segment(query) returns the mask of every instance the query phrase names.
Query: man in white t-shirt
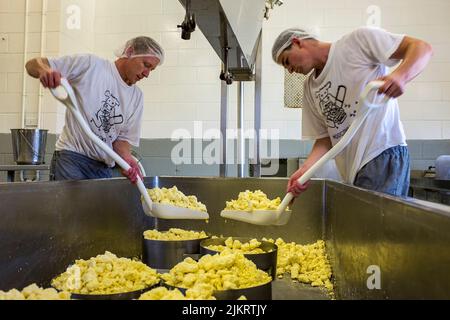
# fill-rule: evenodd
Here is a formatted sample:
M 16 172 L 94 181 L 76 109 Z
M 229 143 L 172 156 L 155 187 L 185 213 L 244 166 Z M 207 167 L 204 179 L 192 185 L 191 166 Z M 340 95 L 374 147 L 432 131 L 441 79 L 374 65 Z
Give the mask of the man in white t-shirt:
M 140 135 L 143 112 L 143 93 L 135 84 L 143 78 L 147 78 L 152 71 L 163 62 L 164 54 L 163 50 L 157 42 L 148 37 L 141 36 L 130 40 L 116 53 L 118 59 L 114 62 L 103 59 L 93 55 L 82 55 L 66 56 L 56 59 L 38 58 L 30 60 L 26 65 L 27 72 L 31 76 L 40 80 L 45 88 L 55 88 L 59 86 L 61 77 L 67 78 L 73 88 L 83 116 L 93 132 L 103 141 L 117 152 L 132 168 L 126 172 L 121 172 L 134 183 L 140 173 L 139 167 L 131 152 L 131 146 L 139 146 Z M 115 164 L 112 158 L 90 140 L 80 127 L 71 112 L 66 112 L 65 125 L 57 142 L 52 161 L 50 176 L 52 180 L 79 180 L 112 177 L 112 168 Z
M 350 126 L 359 110 L 358 100 L 362 91 L 370 81 L 381 80 L 385 82 L 378 92 L 392 98 L 386 105 L 373 111 L 355 135 L 351 142 L 336 158 L 336 164 L 344 181 L 363 188 L 400 196 L 407 196 L 409 184 L 409 156 L 404 131 L 400 119 L 397 98 L 404 92 L 406 84 L 414 78 L 424 69 L 432 55 L 432 48 L 428 43 L 408 36 L 390 33 L 379 28 L 361 27 L 333 43 L 319 41 L 315 36 L 301 29 L 292 28 L 281 33 L 275 41 L 272 51 L 273 60 L 290 71 L 309 75 L 305 82 L 302 128 L 304 138 L 314 139 L 315 143 L 310 154 L 302 167 L 292 175 L 288 184 L 288 191 L 298 195 L 307 188 L 307 184 L 299 185 L 296 180 L 303 174 L 340 140 Z M 397 68 L 390 74 L 388 68 L 398 64 Z

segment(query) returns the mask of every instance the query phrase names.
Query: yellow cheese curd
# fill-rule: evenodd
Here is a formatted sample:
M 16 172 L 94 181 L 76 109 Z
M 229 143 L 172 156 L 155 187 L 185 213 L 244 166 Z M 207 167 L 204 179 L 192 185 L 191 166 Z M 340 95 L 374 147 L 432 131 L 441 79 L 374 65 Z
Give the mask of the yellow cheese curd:
M 45 289 L 40 287 L 35 284 L 31 284 L 25 288 L 21 291 L 15 289 L 5 292 L 0 290 L 0 300 L 70 300 L 70 293 L 65 291 L 59 292 L 52 288 Z
M 167 231 L 161 232 L 157 230 L 148 230 L 144 232 L 144 238 L 148 240 L 168 240 L 166 241 L 175 240 L 188 240 L 203 239 L 209 236 L 204 232 L 189 231 L 177 228 L 172 228 Z
M 187 196 L 185 195 L 175 186 L 169 189 L 165 188 L 160 188 L 146 189 L 153 202 L 172 205 L 179 207 L 205 212 L 207 212 L 206 206 L 202 203 L 197 200 L 196 196 L 191 195 Z
M 90 258 L 89 260 L 76 260 L 74 265 L 68 267 L 67 270 L 52 281 L 52 286 L 58 289 L 80 294 L 113 294 L 129 292 L 140 290 L 154 285 L 159 282 L 159 276 L 155 270 L 141 262 L 125 258 L 119 258 L 106 250 L 105 254 Z
M 216 290 L 242 289 L 266 284 L 272 280 L 266 272 L 259 270 L 253 262 L 244 257 L 243 253 L 235 253 L 230 250 L 226 250 L 216 255 L 206 255 L 200 258 L 198 262 L 191 258 L 187 258 L 182 262 L 171 269 L 169 273 L 160 275 L 168 284 L 177 287 L 192 289 L 193 293 L 199 296 L 205 295 Z
M 154 289 L 153 289 L 143 294 L 139 297 L 139 300 L 187 300 L 183 293 L 177 289 L 171 290 L 168 289 L 164 287 L 159 287 Z
M 145 293 L 140 296 L 139 300 L 217 300 L 212 294 L 214 293 L 207 288 L 203 294 L 199 288 L 195 289 L 186 289 L 186 297 L 180 290 L 176 289 L 171 290 L 164 287 L 159 287 L 149 291 Z M 238 298 L 238 300 L 248 300 L 244 295 Z
M 332 273 L 331 267 L 325 249 L 325 242 L 320 240 L 315 243 L 307 245 L 301 245 L 294 243 L 296 242 L 286 243 L 283 239 L 279 238 L 275 241 L 272 239 L 263 239 L 265 240 L 274 243 L 278 246 L 277 267 L 277 277 L 282 278 L 285 273 L 290 273 L 291 278 L 300 282 L 310 284 L 316 287 L 325 287 L 331 295 L 333 289 L 333 285 L 331 281 Z
M 247 190 L 244 192 L 240 192 L 237 200 L 227 201 L 225 210 L 231 210 L 246 211 L 250 212 L 254 210 L 276 210 L 281 202 L 281 199 L 278 197 L 272 200 L 268 199 L 266 194 L 260 190 L 252 191 Z
M 190 289 L 186 290 L 186 297 L 180 290 L 176 289 L 171 290 L 164 287 L 158 287 L 147 292 L 140 296 L 139 300 L 215 300 L 215 297 L 212 295 L 213 291 L 207 288 L 203 291 L 200 287 L 195 289 Z
M 226 249 L 230 249 L 234 252 L 239 252 L 245 254 L 260 254 L 265 253 L 265 251 L 259 248 L 261 244 L 257 239 L 252 239 L 248 242 L 242 243 L 238 240 L 234 240 L 232 239 L 234 238 L 230 237 L 225 240 L 225 246 L 221 245 L 213 245 L 206 247 L 209 249 L 214 251 L 221 252 L 225 250 Z

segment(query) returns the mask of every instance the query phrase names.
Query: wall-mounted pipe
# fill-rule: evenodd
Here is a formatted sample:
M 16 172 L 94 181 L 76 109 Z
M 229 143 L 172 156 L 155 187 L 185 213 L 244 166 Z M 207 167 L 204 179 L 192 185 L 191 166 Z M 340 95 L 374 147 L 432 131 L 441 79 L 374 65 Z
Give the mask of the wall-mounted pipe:
M 237 165 L 238 171 L 238 177 L 245 177 L 246 160 L 245 143 L 244 108 L 244 100 L 245 96 L 244 91 L 244 82 L 240 81 L 238 84 L 237 93 L 238 97 L 237 118 L 237 124 L 238 134 L 237 138 L 238 166 Z
M 23 69 L 27 61 L 28 41 L 28 33 L 29 11 L 29 0 L 25 0 L 25 12 L 24 33 L 24 44 L 23 65 Z M 27 71 L 23 70 L 22 94 L 22 101 L 21 122 L 21 128 L 25 128 L 25 122 L 26 104 L 26 100 L 27 96 L 26 91 L 26 72 Z
M 261 158 L 260 151 L 261 138 L 260 134 L 262 117 L 261 113 L 262 99 L 262 34 L 261 32 L 258 42 L 256 58 L 255 67 L 255 94 L 254 117 L 255 142 L 254 145 L 254 158 L 251 166 L 252 168 L 252 177 L 261 177 Z
M 47 7 L 47 0 L 42 0 L 41 26 L 41 34 L 40 53 L 40 57 L 43 57 L 44 55 L 45 46 L 46 42 L 46 29 Z M 38 109 L 37 128 L 41 128 L 42 112 L 43 87 L 41 83 L 39 85 Z
M 228 177 L 227 158 L 227 145 L 228 109 L 228 85 L 223 81 L 221 81 L 221 99 L 220 118 L 221 142 L 221 152 L 219 170 L 219 175 L 222 177 Z

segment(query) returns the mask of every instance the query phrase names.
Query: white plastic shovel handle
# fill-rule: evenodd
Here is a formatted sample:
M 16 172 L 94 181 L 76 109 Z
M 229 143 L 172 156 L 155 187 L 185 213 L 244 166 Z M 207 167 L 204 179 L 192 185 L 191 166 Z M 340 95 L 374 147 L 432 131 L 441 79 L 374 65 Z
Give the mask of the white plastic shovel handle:
M 123 170 L 127 171 L 130 169 L 130 165 L 125 161 L 112 149 L 105 143 L 93 133 L 88 124 L 87 124 L 79 110 L 76 97 L 74 92 L 68 81 L 64 78 L 62 78 L 60 87 L 53 89 L 52 87 L 50 90 L 53 96 L 58 100 L 64 104 L 72 113 L 78 122 L 84 132 L 92 141 L 112 158 Z M 137 186 L 151 212 L 152 209 L 152 201 L 148 194 L 142 179 L 138 175 L 137 180 Z M 61 86 L 65 91 L 61 92 Z
M 313 176 L 325 163 L 334 158 L 346 147 L 369 114 L 372 109 L 385 105 L 390 98 L 388 96 L 384 96 L 381 102 L 377 104 L 377 103 L 366 101 L 370 93 L 379 89 L 385 83 L 382 81 L 372 81 L 366 85 L 360 96 L 360 102 L 361 104 L 360 109 L 356 118 L 340 141 L 312 166 L 297 180 L 298 185 L 302 185 L 309 181 Z M 277 214 L 278 216 L 285 211 L 287 207 L 294 197 L 293 193 L 287 193 L 277 210 Z M 375 99 L 378 94 L 374 94 Z
M 362 92 L 360 96 L 360 101 L 365 107 L 373 109 L 374 108 L 378 108 L 383 106 L 389 101 L 390 97 L 386 95 L 383 95 L 383 96 L 380 103 L 376 103 L 368 101 L 369 94 L 373 91 L 377 91 L 384 85 L 384 81 L 376 80 L 377 81 L 372 81 L 368 83 Z M 379 96 L 375 93 L 373 97 L 376 99 Z

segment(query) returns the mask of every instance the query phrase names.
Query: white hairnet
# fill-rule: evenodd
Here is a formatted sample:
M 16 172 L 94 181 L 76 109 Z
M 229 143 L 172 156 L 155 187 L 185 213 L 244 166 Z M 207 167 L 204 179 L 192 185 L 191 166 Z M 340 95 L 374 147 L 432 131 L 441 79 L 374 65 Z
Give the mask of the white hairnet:
M 160 60 L 159 65 L 162 65 L 164 60 L 164 51 L 162 47 L 154 40 L 150 37 L 140 36 L 127 41 L 122 47 L 115 51 L 115 55 L 119 58 L 125 58 L 146 57 L 155 57 Z
M 288 49 L 291 45 L 294 38 L 300 39 L 318 39 L 315 35 L 302 29 L 296 28 L 289 28 L 281 33 L 276 39 L 273 45 L 272 50 L 272 56 L 274 61 L 278 64 L 278 59 L 284 50 Z

